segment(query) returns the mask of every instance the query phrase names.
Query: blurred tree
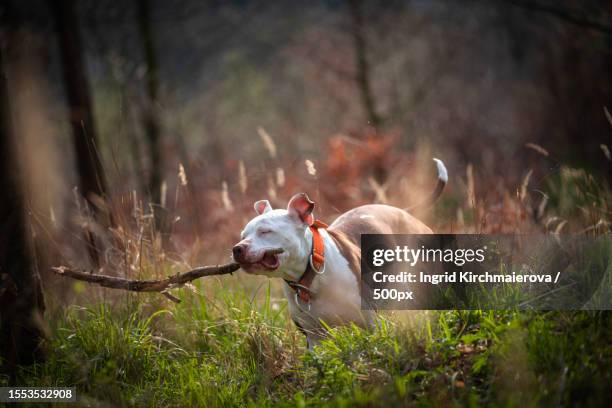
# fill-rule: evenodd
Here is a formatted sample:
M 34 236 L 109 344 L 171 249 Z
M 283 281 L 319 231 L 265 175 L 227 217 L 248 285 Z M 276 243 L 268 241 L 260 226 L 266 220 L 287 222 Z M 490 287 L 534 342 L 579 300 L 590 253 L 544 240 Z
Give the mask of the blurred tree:
M 549 132 L 554 133 L 557 140 L 563 139 L 564 143 L 558 143 L 555 150 L 558 155 L 578 166 L 585 166 L 600 171 L 604 176 L 612 173 L 612 162 L 604 159 L 600 146 L 609 145 L 610 135 L 604 108 L 612 98 L 612 84 L 605 78 L 612 69 L 612 36 L 612 4 L 600 5 L 589 8 L 587 4 L 579 4 L 571 0 L 556 1 L 552 6 L 539 1 L 503 0 L 507 7 L 499 7 L 499 12 L 508 18 L 508 29 L 514 41 L 515 57 L 528 55 L 537 62 L 536 73 L 538 82 L 549 95 L 549 104 L 547 126 L 539 141 L 544 144 L 551 138 Z M 513 11 L 517 12 L 514 18 L 510 18 Z
M 505 0 L 508 4 L 525 9 L 533 13 L 538 13 L 551 16 L 563 21 L 580 27 L 586 29 L 594 30 L 605 34 L 612 35 L 612 25 L 601 21 L 596 18 L 591 18 L 583 12 L 572 7 L 577 2 L 573 1 L 559 1 L 552 4 L 554 5 L 545 4 L 538 1 L 524 0 Z M 604 14 L 606 8 L 598 10 Z
M 348 0 L 351 18 L 351 33 L 354 47 L 356 71 L 356 80 L 359 88 L 363 106 L 368 118 L 370 125 L 376 128 L 382 124 L 382 119 L 378 113 L 371 82 L 371 70 L 368 58 L 366 38 L 364 32 L 364 24 L 362 0 Z
M 97 220 L 105 226 L 114 225 L 111 213 L 102 200 L 107 197 L 107 184 L 99 153 L 96 134 L 87 74 L 83 63 L 82 50 L 77 17 L 75 13 L 73 0 L 55 0 L 51 3 L 55 20 L 61 56 L 65 88 L 69 106 L 70 121 L 72 128 L 74 146 L 81 194 L 85 197 L 91 209 L 97 215 Z M 95 239 L 90 232 L 86 232 L 91 257 L 94 263 L 99 266 L 100 261 Z
M 12 384 L 16 383 L 16 365 L 30 364 L 41 360 L 43 356 L 41 345 L 43 334 L 39 324 L 45 309 L 40 277 L 32 261 L 27 234 L 28 229 L 25 217 L 26 209 L 22 186 L 19 185 L 20 176 L 12 132 L 11 115 L 8 96 L 5 61 L 7 45 L 10 41 L 11 33 L 3 32 L 0 36 L 0 108 L 0 187 L 6 199 L 0 200 L 0 365 Z
M 148 143 L 150 158 L 150 166 L 148 187 L 151 203 L 154 207 L 155 220 L 157 229 L 163 232 L 167 230 L 165 220 L 162 198 L 163 160 L 160 139 L 160 130 L 158 102 L 159 84 L 158 64 L 155 51 L 151 21 L 151 5 L 150 0 L 137 0 L 137 21 L 142 43 L 146 68 L 146 85 L 147 99 L 144 114 L 144 123 L 145 135 Z

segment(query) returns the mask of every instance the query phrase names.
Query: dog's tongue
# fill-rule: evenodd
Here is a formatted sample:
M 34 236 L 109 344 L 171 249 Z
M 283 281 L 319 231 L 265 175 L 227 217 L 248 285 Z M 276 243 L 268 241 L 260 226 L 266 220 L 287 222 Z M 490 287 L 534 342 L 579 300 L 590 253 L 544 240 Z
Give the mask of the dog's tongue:
M 271 254 L 265 254 L 261 262 L 263 265 L 269 268 L 277 268 L 279 265 L 279 261 L 277 255 Z

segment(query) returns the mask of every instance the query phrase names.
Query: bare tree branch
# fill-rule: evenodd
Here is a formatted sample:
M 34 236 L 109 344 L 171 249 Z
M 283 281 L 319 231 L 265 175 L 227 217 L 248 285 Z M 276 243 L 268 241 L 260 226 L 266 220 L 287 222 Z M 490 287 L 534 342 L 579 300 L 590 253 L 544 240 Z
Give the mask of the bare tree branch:
M 552 16 L 571 24 L 585 28 L 594 30 L 608 35 L 612 35 L 612 26 L 601 22 L 589 19 L 585 14 L 578 11 L 572 11 L 559 7 L 549 6 L 535 1 L 513 0 L 503 0 L 507 3 L 526 10 L 538 12 Z
M 74 279 L 97 284 L 103 287 L 139 292 L 158 292 L 178 303 L 179 299 L 169 294 L 168 290 L 178 287 L 202 277 L 229 274 L 239 269 L 240 264 L 233 262 L 228 264 L 199 267 L 184 273 L 175 275 L 161 280 L 134 280 L 111 276 L 98 274 L 94 274 L 90 271 L 74 269 L 63 266 L 51 268 L 57 274 L 69 277 Z M 272 255 L 283 253 L 283 249 L 273 249 L 265 253 Z

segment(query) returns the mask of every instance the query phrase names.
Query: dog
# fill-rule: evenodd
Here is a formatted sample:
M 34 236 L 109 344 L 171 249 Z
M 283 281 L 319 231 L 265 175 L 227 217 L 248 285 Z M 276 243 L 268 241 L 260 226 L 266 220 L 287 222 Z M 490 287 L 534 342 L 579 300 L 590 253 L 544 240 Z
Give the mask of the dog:
M 361 310 L 360 271 L 361 252 L 360 247 L 360 234 L 432 234 L 432 230 L 405 210 L 393 206 L 376 204 L 359 206 L 341 215 L 329 226 L 315 219 L 313 212 L 315 205 L 305 193 L 298 193 L 291 198 L 286 209 L 273 209 L 268 200 L 261 200 L 253 203 L 257 216 L 248 222 L 241 233 L 241 240 L 232 249 L 234 259 L 246 273 L 264 275 L 271 278 L 280 278 L 284 280 L 284 292 L 288 300 L 288 308 L 293 321 L 305 335 L 309 350 L 324 338 L 327 328 L 353 323 L 364 328 L 372 328 L 375 324 L 375 313 L 369 310 Z M 441 194 L 448 181 L 447 171 L 442 161 L 434 158 L 437 170 L 437 183 L 434 191 L 422 205 L 432 205 Z

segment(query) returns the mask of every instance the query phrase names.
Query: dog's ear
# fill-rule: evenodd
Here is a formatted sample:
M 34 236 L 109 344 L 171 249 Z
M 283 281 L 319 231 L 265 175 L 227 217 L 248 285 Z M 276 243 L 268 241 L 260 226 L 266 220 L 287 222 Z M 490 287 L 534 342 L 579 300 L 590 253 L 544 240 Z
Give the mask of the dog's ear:
M 289 214 L 296 217 L 303 222 L 308 225 L 312 225 L 314 221 L 314 217 L 312 213 L 316 204 L 310 200 L 306 193 L 298 193 L 291 198 L 288 204 L 287 211 L 288 209 Z
M 254 207 L 255 211 L 258 215 L 260 215 L 272 210 L 272 208 L 269 201 L 267 200 L 261 200 L 254 203 Z

